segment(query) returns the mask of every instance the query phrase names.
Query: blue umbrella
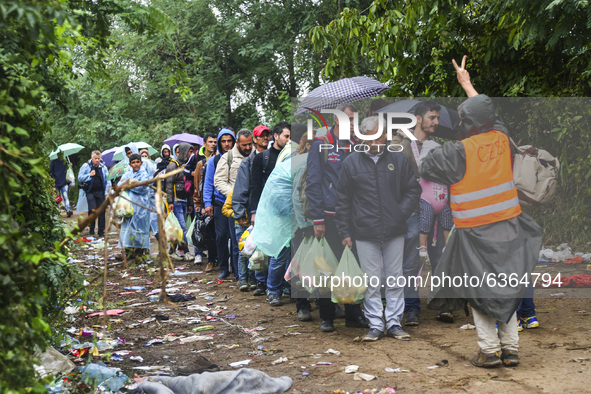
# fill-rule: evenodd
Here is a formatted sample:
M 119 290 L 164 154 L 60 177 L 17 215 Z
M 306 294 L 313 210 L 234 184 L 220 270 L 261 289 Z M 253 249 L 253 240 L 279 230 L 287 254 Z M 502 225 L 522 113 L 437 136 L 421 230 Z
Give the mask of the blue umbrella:
M 359 77 L 346 78 L 320 86 L 312 91 L 303 99 L 294 115 L 299 115 L 316 110 L 327 108 L 333 109 L 340 104 L 347 103 L 351 103 L 361 99 L 375 96 L 387 91 L 390 87 L 372 78 L 359 76 Z
M 439 125 L 434 135 L 442 138 L 455 139 L 456 132 L 454 130 L 458 125 L 460 120 L 457 111 L 458 110 L 450 109 L 440 104 L 440 114 Z M 417 105 L 420 101 L 418 100 L 408 99 L 395 102 L 375 111 L 379 113 L 386 113 L 390 112 L 407 113 L 414 114 Z

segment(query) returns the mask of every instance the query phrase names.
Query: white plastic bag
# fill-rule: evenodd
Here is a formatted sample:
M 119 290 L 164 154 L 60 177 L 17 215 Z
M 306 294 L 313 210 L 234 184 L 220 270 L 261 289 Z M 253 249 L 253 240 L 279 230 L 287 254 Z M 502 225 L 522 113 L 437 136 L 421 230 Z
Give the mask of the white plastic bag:
M 120 218 L 128 218 L 132 216 L 134 212 L 133 204 L 129 201 L 130 197 L 128 193 L 124 191 L 120 195 L 126 198 L 123 198 L 119 196 L 115 199 L 114 204 L 114 211 L 116 216 Z

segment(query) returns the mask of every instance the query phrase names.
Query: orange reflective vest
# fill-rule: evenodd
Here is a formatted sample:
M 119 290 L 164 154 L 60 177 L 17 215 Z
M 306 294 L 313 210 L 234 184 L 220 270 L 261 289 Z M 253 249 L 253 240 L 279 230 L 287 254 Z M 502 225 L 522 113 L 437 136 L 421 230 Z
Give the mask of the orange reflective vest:
M 466 172 L 462 180 L 450 186 L 450 205 L 454 222 L 456 228 L 470 228 L 509 219 L 518 216 L 522 211 L 519 203 L 517 191 L 513 178 L 511 154 L 509 139 L 504 133 L 494 130 L 462 140 L 466 155 Z

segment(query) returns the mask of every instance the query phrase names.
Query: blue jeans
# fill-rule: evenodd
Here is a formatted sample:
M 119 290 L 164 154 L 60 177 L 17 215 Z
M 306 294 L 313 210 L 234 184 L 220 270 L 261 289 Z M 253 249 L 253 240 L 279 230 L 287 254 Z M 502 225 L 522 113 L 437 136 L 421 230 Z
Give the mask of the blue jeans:
M 239 281 L 242 285 L 242 283 L 246 283 L 250 281 L 250 283 L 255 283 L 255 272 L 248 269 L 249 262 L 248 258 L 239 253 L 239 260 L 238 258 L 239 266 Z M 235 231 L 236 239 L 239 240 L 242 235 L 247 228 L 248 227 L 243 227 L 236 223 L 235 224 Z
M 236 280 L 239 280 L 240 273 L 239 268 L 239 257 L 240 255 L 238 246 L 238 242 L 239 236 L 237 236 L 237 232 L 235 228 L 235 222 L 233 218 L 226 218 L 228 222 L 230 238 L 231 242 L 230 257 L 231 258 L 232 270 L 234 274 Z
M 420 215 L 418 212 L 414 212 L 406 221 L 407 227 L 407 232 L 404 238 L 403 261 L 403 274 L 407 280 L 409 276 L 417 276 L 420 268 L 419 253 L 418 249 L 419 243 L 419 223 Z M 404 290 L 405 300 L 405 311 L 412 309 L 420 310 L 420 301 L 418 289 L 415 290 L 414 281 L 410 280 Z
M 173 211 L 180 225 L 183 230 L 183 241 L 186 245 L 187 241 L 186 235 L 187 231 L 186 226 L 187 208 L 186 202 L 175 202 L 174 205 L 174 209 Z
M 285 273 L 288 267 L 291 260 L 291 248 L 288 246 L 282 249 L 280 253 L 277 257 L 271 257 L 269 261 L 268 275 L 267 280 L 267 285 L 268 293 L 271 294 L 281 295 L 283 285 L 285 281 L 284 279 Z
M 534 288 L 530 285 L 525 288 L 524 297 L 521 302 L 517 309 L 517 318 L 525 318 L 532 317 L 536 315 L 535 308 L 534 299 L 533 301 L 534 293 Z
M 65 185 L 57 190 L 59 191 L 59 192 L 63 200 L 66 210 L 67 211 L 69 212 L 71 209 L 69 200 L 68 195 L 68 187 L 69 186 Z
M 228 263 L 230 254 L 228 248 L 228 241 L 230 238 L 228 218 L 222 214 L 221 210 L 222 210 L 223 203 L 216 200 L 213 203 L 214 217 L 214 221 L 216 237 L 217 258 L 221 273 L 221 274 L 226 275 L 229 270 L 229 265 Z

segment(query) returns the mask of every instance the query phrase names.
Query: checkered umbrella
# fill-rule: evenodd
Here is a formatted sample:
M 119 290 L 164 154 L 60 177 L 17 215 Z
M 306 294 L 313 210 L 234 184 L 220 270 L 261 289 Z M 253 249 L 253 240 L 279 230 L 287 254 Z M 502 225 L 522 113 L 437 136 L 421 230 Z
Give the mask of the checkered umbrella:
M 353 102 L 378 95 L 391 88 L 390 87 L 372 78 L 359 76 L 359 77 L 346 78 L 326 84 L 315 89 L 306 96 L 301 103 L 295 113 L 295 115 L 299 115 L 316 110 L 327 108 L 334 108 L 340 104 Z

